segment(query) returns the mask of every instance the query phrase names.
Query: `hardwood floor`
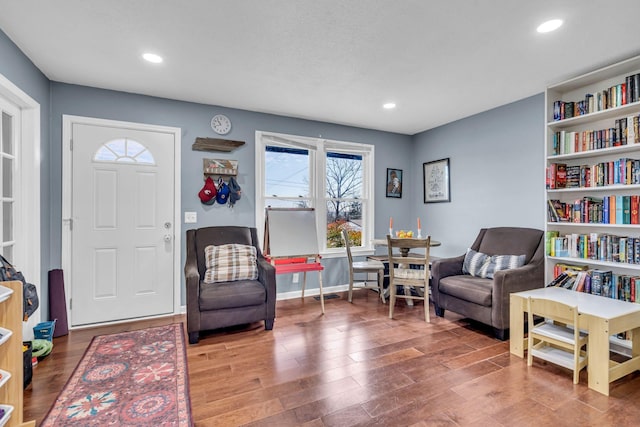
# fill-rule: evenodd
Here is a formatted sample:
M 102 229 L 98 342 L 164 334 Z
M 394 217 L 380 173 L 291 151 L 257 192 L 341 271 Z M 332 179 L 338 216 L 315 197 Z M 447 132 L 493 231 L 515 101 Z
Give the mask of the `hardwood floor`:
M 278 301 L 274 331 L 265 331 L 261 323 L 204 335 L 199 343 L 187 347 L 192 411 L 197 426 L 352 426 L 356 425 L 403 426 L 590 426 L 634 426 L 640 424 L 640 376 L 637 372 L 612 384 L 611 396 L 607 397 L 588 389 L 586 370 L 582 372 L 580 383 L 574 387 L 570 371 L 537 361 L 529 368 L 525 360 L 510 355 L 508 343 L 495 340 L 488 329 L 447 312 L 444 320 L 431 312 L 431 324 L 425 323 L 422 306 L 407 307 L 402 301 L 397 303 L 393 320 L 388 319 L 388 305 L 383 305 L 372 290 L 354 291 L 353 305 L 346 302 L 346 293 L 326 301 L 326 315 L 321 316 L 319 302 L 312 298 Z M 186 320 L 181 316 L 89 329 L 72 331 L 68 336 L 54 339 L 54 351 L 34 369 L 33 383 L 25 392 L 25 419 L 41 421 L 80 359 L 93 336 Z

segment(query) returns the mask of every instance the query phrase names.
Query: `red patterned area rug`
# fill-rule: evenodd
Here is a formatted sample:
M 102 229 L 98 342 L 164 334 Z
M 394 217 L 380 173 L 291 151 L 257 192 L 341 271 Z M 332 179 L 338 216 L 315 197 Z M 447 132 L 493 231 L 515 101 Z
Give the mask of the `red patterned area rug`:
M 184 336 L 182 324 L 173 324 L 167 326 L 157 327 L 110 335 L 96 336 L 40 426 L 192 426 Z

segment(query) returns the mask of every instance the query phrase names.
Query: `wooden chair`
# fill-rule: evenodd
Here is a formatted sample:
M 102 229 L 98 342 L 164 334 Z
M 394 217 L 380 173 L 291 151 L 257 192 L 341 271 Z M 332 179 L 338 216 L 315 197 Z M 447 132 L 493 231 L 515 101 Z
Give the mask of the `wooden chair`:
M 424 300 L 425 321 L 430 323 L 429 304 L 429 276 L 430 278 L 429 265 L 430 237 L 418 239 L 410 238 L 393 238 L 387 234 L 387 241 L 389 261 L 389 279 L 390 301 L 389 318 L 393 319 L 393 312 L 396 298 L 402 298 L 410 300 Z M 406 254 L 412 249 L 424 249 L 424 255 L 419 256 L 415 256 L 409 253 L 409 256 L 402 256 L 398 251 L 404 250 Z M 424 294 L 416 296 L 412 295 L 409 287 L 415 287 L 419 291 L 421 287 Z M 403 295 L 397 295 L 397 286 L 404 286 L 405 288 Z M 410 265 L 419 265 L 423 267 L 422 269 L 409 269 Z
M 372 260 L 357 262 L 353 261 L 348 235 L 348 231 L 343 229 L 342 232 L 342 236 L 345 243 L 349 267 L 349 286 L 348 301 L 352 302 L 353 285 L 357 285 L 362 288 L 373 289 L 377 289 L 383 303 L 386 303 L 383 286 L 384 270 L 384 265 L 381 261 Z M 368 285 L 368 273 L 377 273 L 377 283 L 374 285 Z M 367 274 L 367 278 L 362 282 L 354 282 L 354 275 L 360 273 Z
M 546 299 L 528 297 L 528 323 L 530 327 L 528 337 L 528 349 L 527 364 L 531 367 L 533 356 L 564 367 L 573 371 L 573 383 L 578 384 L 580 370 L 587 366 L 587 357 L 586 348 L 588 341 L 588 335 L 580 330 L 580 314 L 577 307 Z M 534 325 L 534 316 L 544 317 L 543 321 Z

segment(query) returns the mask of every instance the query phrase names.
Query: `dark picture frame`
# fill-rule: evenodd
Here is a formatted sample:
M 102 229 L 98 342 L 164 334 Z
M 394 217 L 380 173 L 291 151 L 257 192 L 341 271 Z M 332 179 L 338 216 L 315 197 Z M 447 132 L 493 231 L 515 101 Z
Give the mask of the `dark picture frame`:
M 386 197 L 393 198 L 402 198 L 402 188 L 403 172 L 401 169 L 391 168 L 387 168 L 386 181 Z
M 448 158 L 437 160 L 423 163 L 423 177 L 424 203 L 429 203 L 450 202 L 450 159 Z

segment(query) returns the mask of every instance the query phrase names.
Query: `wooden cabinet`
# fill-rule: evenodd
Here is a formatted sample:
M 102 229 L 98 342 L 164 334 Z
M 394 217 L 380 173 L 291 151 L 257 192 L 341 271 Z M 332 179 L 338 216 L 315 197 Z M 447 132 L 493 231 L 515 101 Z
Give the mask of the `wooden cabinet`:
M 10 378 L 0 387 L 0 405 L 8 405 L 13 408 L 6 426 L 35 426 L 35 421 L 23 422 L 23 365 L 22 342 L 22 283 L 18 281 L 11 282 L 0 282 L 0 286 L 14 290 L 6 299 L 0 296 L 0 326 L 5 332 L 10 331 L 11 335 L 6 338 L 0 346 L 0 369 L 10 374 Z
M 546 281 L 550 282 L 558 271 L 557 264 L 585 265 L 592 271 L 611 272 L 615 282 L 608 296 L 623 300 L 633 294 L 636 302 L 640 302 L 640 278 L 635 289 L 625 297 L 625 284 L 632 286 L 630 278 L 640 277 L 640 226 L 637 212 L 632 212 L 632 202 L 640 200 L 640 139 L 638 133 L 638 119 L 640 115 L 640 57 L 635 57 L 549 87 L 546 91 L 545 137 L 546 141 L 546 233 L 547 240 Z

